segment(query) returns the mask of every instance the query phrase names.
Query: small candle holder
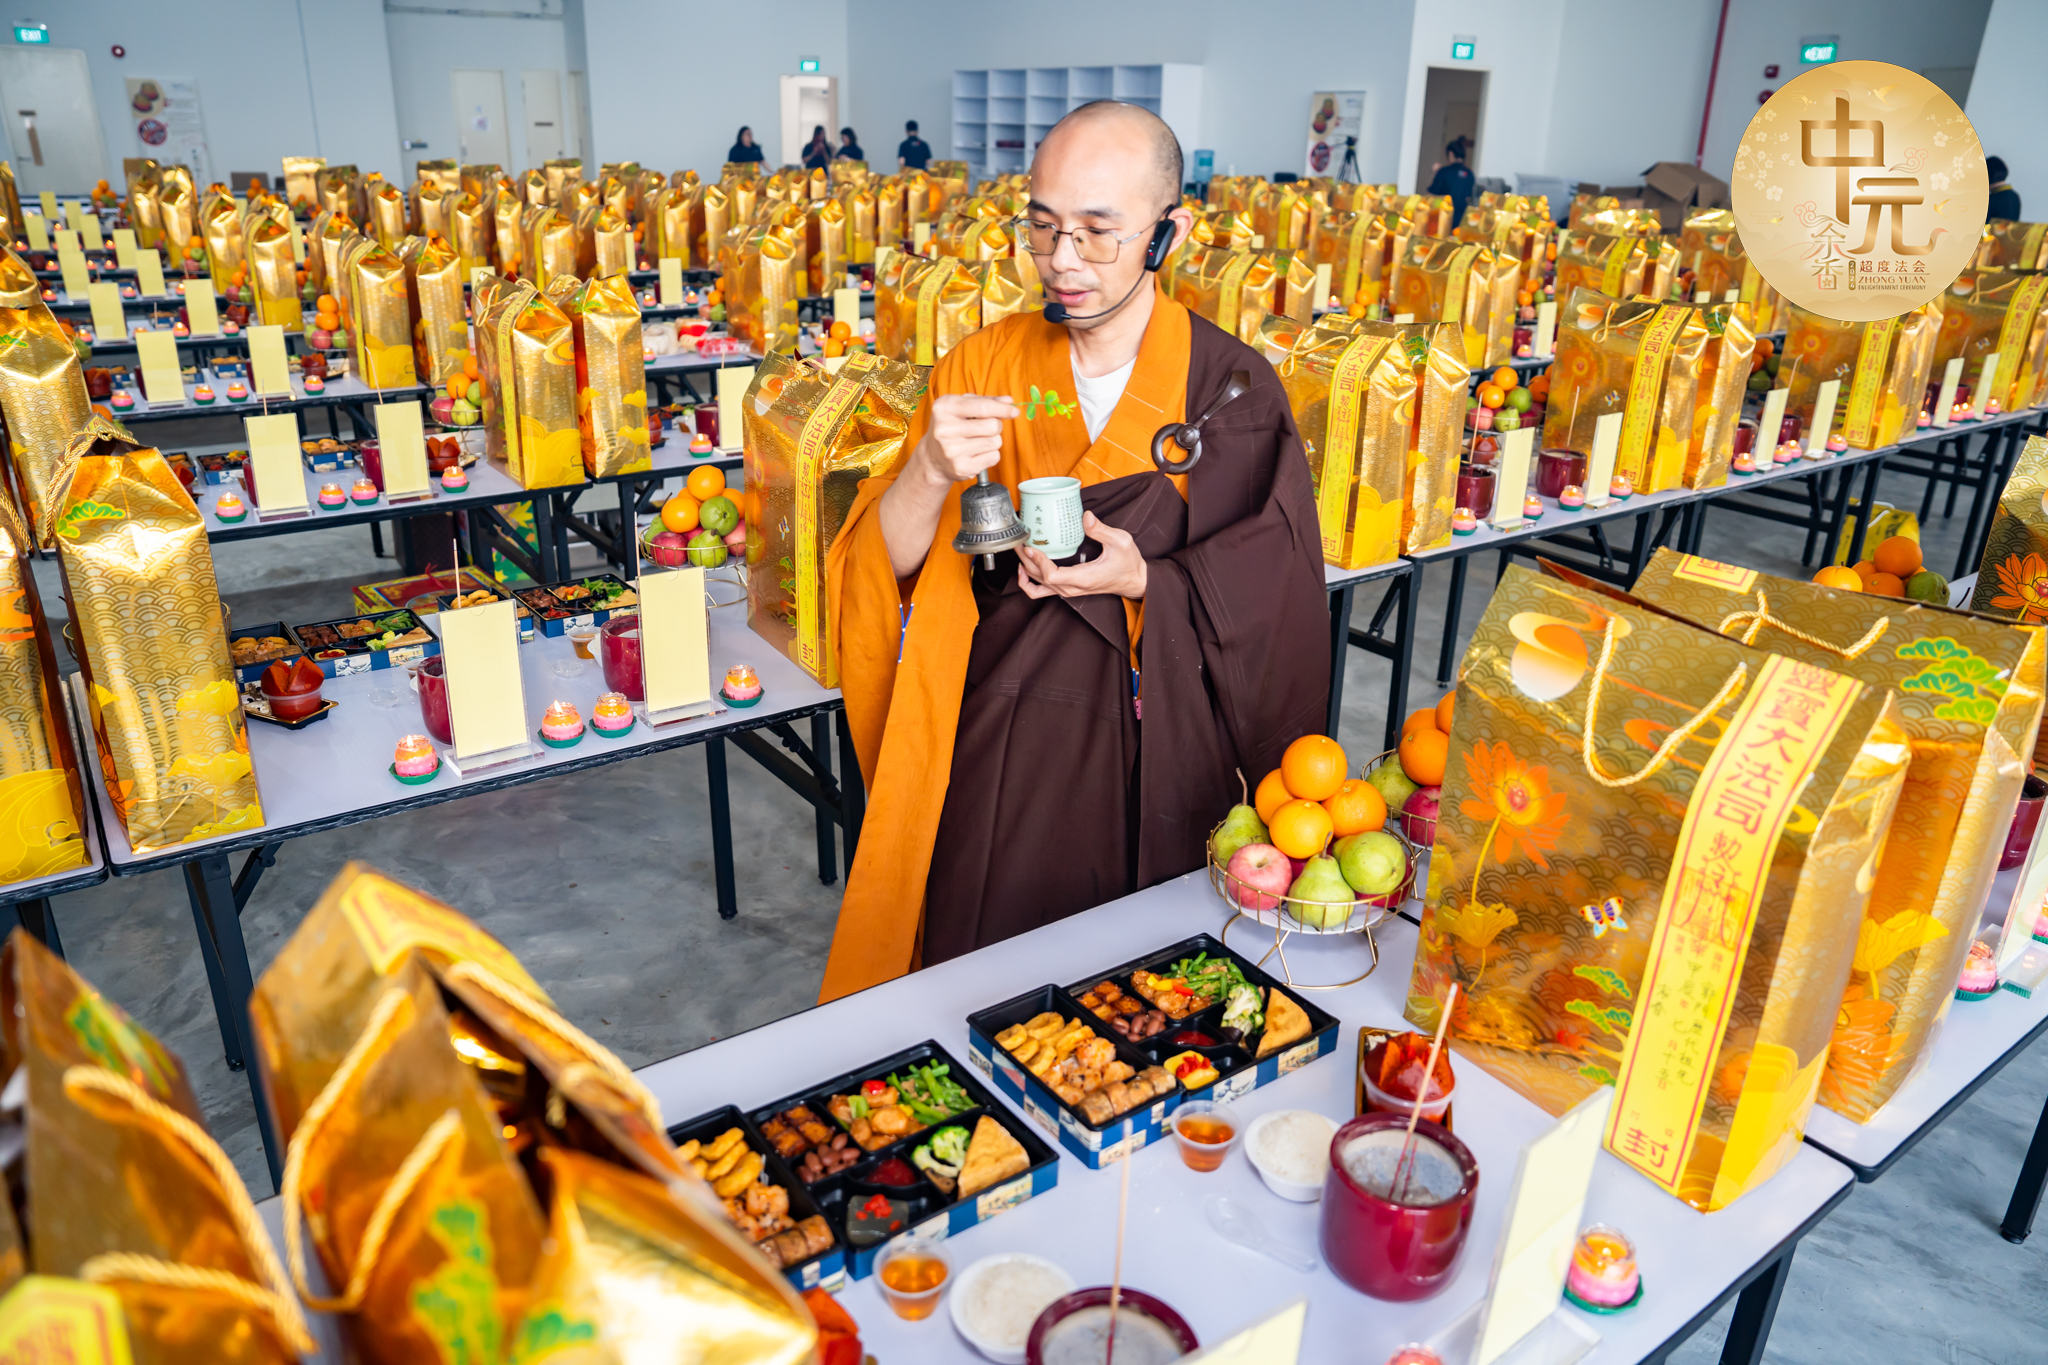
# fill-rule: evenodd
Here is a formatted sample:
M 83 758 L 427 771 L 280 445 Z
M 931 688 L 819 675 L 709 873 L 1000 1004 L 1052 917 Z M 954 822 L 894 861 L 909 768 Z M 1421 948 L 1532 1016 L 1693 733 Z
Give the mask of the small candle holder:
M 1583 509 L 1586 499 L 1583 491 L 1578 484 L 1566 484 L 1558 496 L 1558 502 L 1561 507 L 1570 510 Z
M 1545 506 L 1540 497 L 1533 493 L 1529 493 L 1525 497 L 1522 507 L 1522 514 L 1525 519 L 1532 521 L 1540 520 L 1546 511 Z
M 1919 412 L 1916 424 L 1917 429 L 1929 429 L 1932 425 L 1932 419 L 1930 411 L 1924 407 Z
M 1451 522 L 1452 535 L 1459 537 L 1469 536 L 1475 533 L 1480 524 L 1470 508 L 1459 507 L 1454 510 Z
M 307 394 L 318 394 L 324 392 L 326 382 L 320 375 L 309 375 L 304 378 L 302 383 L 304 390 Z
M 754 667 L 743 663 L 729 667 L 720 694 L 728 704 L 739 709 L 750 708 L 758 704 L 765 692 Z
M 174 323 L 172 327 L 172 335 L 177 338 L 184 338 L 189 337 L 190 333 L 187 326 L 184 322 L 180 321 Z
M 1610 498 L 1616 501 L 1627 501 L 1633 496 L 1634 490 L 1631 479 L 1626 475 L 1617 473 L 1610 479 L 1609 494 Z
M 204 384 L 197 385 L 191 399 L 196 405 L 212 405 L 215 400 L 215 393 L 211 386 Z
M 316 501 L 323 510 L 338 510 L 347 506 L 348 497 L 338 483 L 327 482 L 322 484 L 318 491 Z
M 214 507 L 214 514 L 217 520 L 228 524 L 239 523 L 245 519 L 247 514 L 247 506 L 240 497 L 232 493 L 225 493 L 220 496 Z
M 350 499 L 357 506 L 371 506 L 379 501 L 379 492 L 376 483 L 365 477 L 356 479 L 350 489 Z
M 1960 1001 L 1978 1001 L 1988 998 L 1997 992 L 1999 985 L 1994 951 L 1990 943 L 1980 940 L 1972 943 L 1958 981 L 1955 998 Z
M 441 767 L 441 760 L 428 737 L 420 734 L 408 734 L 398 740 L 394 749 L 394 758 L 390 770 L 395 779 L 407 785 L 422 785 L 433 780 Z
M 1565 1297 L 1580 1309 L 1597 1314 L 1614 1314 L 1634 1306 L 1642 1298 L 1642 1285 L 1632 1242 L 1620 1230 L 1604 1225 L 1594 1225 L 1582 1231 L 1575 1245 L 1565 1287 Z
M 1794 463 L 1802 456 L 1803 452 L 1797 440 L 1780 441 L 1774 453 L 1773 459 L 1775 464 L 1782 465 Z
M 112 409 L 116 411 L 126 411 L 132 409 L 134 405 L 134 398 L 127 390 L 118 390 L 111 397 L 110 404 Z
M 469 478 L 466 471 L 458 463 L 445 468 L 440 475 L 443 489 L 447 491 L 461 491 L 469 486 Z
M 1845 453 L 1849 448 L 1845 436 L 1839 433 L 1829 435 L 1825 443 L 1825 448 L 1831 454 Z
M 607 691 L 598 698 L 591 713 L 590 726 L 602 738 L 619 738 L 631 731 L 635 723 L 635 717 L 629 701 L 620 692 Z
M 584 735 L 585 725 L 579 712 L 572 702 L 558 700 L 549 704 L 544 714 L 539 736 L 548 747 L 562 749 L 577 745 Z
M 1419 1343 L 1410 1343 L 1397 1348 L 1387 1361 L 1387 1365 L 1444 1365 L 1441 1357 L 1427 1346 Z
M 231 402 L 246 402 L 249 396 L 248 390 L 245 384 L 238 380 L 231 380 L 226 389 L 226 397 Z

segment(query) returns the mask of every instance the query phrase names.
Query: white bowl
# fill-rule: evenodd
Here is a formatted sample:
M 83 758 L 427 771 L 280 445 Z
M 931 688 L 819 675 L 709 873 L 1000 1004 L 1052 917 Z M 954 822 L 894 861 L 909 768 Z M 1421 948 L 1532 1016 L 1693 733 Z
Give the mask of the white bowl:
M 1002 1365 L 1023 1365 L 1027 1351 L 1022 1343 L 1013 1348 L 1004 1347 L 973 1331 L 964 1319 L 963 1307 L 971 1287 L 978 1278 L 991 1270 L 1005 1265 L 1028 1264 L 1049 1270 L 1058 1276 L 1064 1287 L 1052 1302 L 1071 1293 L 1078 1287 L 1071 1274 L 1052 1261 L 1028 1253 L 1012 1252 L 987 1256 L 971 1264 L 959 1275 L 948 1296 L 952 1321 L 957 1332 L 983 1356 Z
M 1326 1116 L 1314 1111 L 1302 1110 L 1271 1111 L 1254 1120 L 1245 1131 L 1243 1146 L 1246 1156 L 1269 1189 L 1278 1196 L 1294 1202 L 1315 1202 L 1322 1197 L 1325 1182 L 1320 1178 L 1312 1184 L 1305 1184 L 1277 1174 L 1261 1161 L 1259 1144 L 1263 1128 L 1275 1121 L 1291 1115 L 1304 1114 L 1327 1126 L 1328 1138 L 1334 1138 L 1338 1125 Z

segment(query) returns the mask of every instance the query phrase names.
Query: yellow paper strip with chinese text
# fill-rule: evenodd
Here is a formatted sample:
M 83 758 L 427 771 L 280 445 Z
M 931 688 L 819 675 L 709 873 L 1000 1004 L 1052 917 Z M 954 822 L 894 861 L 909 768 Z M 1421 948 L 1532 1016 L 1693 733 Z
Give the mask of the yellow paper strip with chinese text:
M 796 533 L 797 646 L 799 663 L 830 687 L 838 686 L 836 649 L 829 648 L 821 598 L 822 579 L 818 527 L 822 463 L 827 452 L 853 406 L 864 391 L 865 376 L 874 363 L 870 352 L 852 354 L 804 425 L 797 445 L 795 473 Z
M 404 955 L 420 948 L 451 963 L 467 961 L 482 966 L 544 1000 L 548 997 L 513 954 L 476 923 L 400 884 L 375 874 L 353 878 L 344 888 L 338 909 L 378 974 L 389 974 Z
M 1672 578 L 1696 583 L 1739 595 L 1749 593 L 1759 575 L 1757 571 L 1727 564 L 1697 556 L 1684 555 L 1672 571 Z
M 915 358 L 917 364 L 929 366 L 935 363 L 935 344 L 937 327 L 936 310 L 940 293 L 951 277 L 951 268 L 933 267 L 921 282 L 916 302 L 916 325 Z
M 1894 317 L 1865 324 L 1857 355 L 1843 431 L 1844 438 L 1851 447 L 1868 448 L 1886 361 L 1897 329 L 1898 318 Z
M 1623 429 L 1615 470 L 1628 476 L 1632 483 L 1642 483 L 1644 465 L 1659 418 L 1660 397 L 1672 344 L 1688 319 L 1689 308 L 1663 306 L 1645 329 L 1632 370 L 1626 404 Z
M 1469 244 L 1456 251 L 1448 264 L 1445 296 L 1442 314 L 1438 321 L 1460 324 L 1462 333 L 1464 304 L 1474 264 L 1481 248 L 1478 244 Z
M 1217 326 L 1230 335 L 1236 335 L 1240 311 L 1243 282 L 1256 258 L 1250 252 L 1239 252 L 1234 255 L 1222 274 L 1219 287 Z
M 2048 289 L 2048 275 L 2035 275 L 2022 280 L 2014 291 L 2001 327 L 1997 352 L 1999 358 L 1995 373 L 2007 394 L 1996 394 L 2004 408 L 2024 407 L 2030 394 L 2012 392 L 2022 375 L 2021 354 L 2028 340 Z
M 1768 657 L 1722 738 L 1704 765 L 1686 810 L 1661 899 L 1646 969 L 1620 1067 L 1605 1143 L 1610 1150 L 1675 1195 L 1697 1140 L 1697 1128 L 1777 845 L 1794 804 L 1845 717 L 1864 690 L 1855 680 L 1775 655 Z
M 1609 297 L 1618 299 L 1622 296 L 1623 280 L 1634 246 L 1632 239 L 1624 238 L 1616 240 L 1611 248 L 1603 269 L 1602 293 Z
M 1373 221 L 1372 215 L 1360 213 L 1350 231 L 1347 242 L 1341 301 L 1348 308 L 1355 298 L 1358 289 L 1367 234 Z
M 1364 380 L 1391 341 L 1386 338 L 1358 337 L 1347 344 L 1332 371 L 1318 504 L 1325 563 L 1340 564 L 1345 558 L 1347 521 L 1360 462 L 1354 447 L 1358 439 L 1358 424 Z
M 1284 250 L 1292 249 L 1298 244 L 1293 241 L 1292 224 L 1296 209 L 1297 197 L 1291 190 L 1283 190 L 1277 199 L 1274 248 Z
M 32 1275 L 19 1279 L 0 1305 L 0 1362 L 64 1362 L 68 1365 L 131 1365 L 133 1358 L 120 1296 L 111 1288 L 53 1276 Z

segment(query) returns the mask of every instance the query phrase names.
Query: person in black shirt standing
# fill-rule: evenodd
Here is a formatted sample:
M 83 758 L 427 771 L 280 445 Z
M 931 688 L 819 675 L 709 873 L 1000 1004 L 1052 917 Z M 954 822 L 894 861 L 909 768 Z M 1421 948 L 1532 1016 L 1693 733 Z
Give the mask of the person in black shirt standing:
M 2010 171 L 2001 157 L 1991 156 L 1986 159 L 1988 177 L 1991 183 L 1987 204 L 1987 222 L 1995 220 L 2022 221 L 2020 196 L 2006 181 Z
M 729 151 L 726 160 L 730 162 L 750 163 L 759 163 L 764 161 L 764 152 L 754 141 L 750 127 L 743 126 L 738 132 L 735 143 Z
M 899 144 L 899 170 L 921 170 L 927 168 L 931 155 L 931 148 L 919 135 L 917 122 L 913 120 L 906 123 L 906 138 Z
M 1470 144 L 1466 137 L 1461 136 L 1447 145 L 1450 161 L 1438 168 L 1425 193 L 1432 196 L 1449 195 L 1453 202 L 1453 213 L 1451 221 L 1454 226 L 1463 222 L 1466 206 L 1473 193 L 1475 178 L 1467 163 Z
M 858 161 L 865 161 L 865 151 L 859 146 L 855 132 L 849 126 L 840 130 L 841 144 L 837 152 L 837 158 Z
M 802 163 L 806 169 L 827 169 L 833 157 L 833 152 L 823 125 L 816 125 L 811 139 L 803 150 Z

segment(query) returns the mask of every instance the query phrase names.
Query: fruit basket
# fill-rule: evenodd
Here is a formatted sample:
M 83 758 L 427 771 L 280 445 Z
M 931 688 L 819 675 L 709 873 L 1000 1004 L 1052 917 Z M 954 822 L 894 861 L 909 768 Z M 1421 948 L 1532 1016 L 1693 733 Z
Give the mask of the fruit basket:
M 1337 989 L 1362 982 L 1377 968 L 1379 957 L 1373 930 L 1415 890 L 1418 851 L 1391 822 L 1385 831 L 1400 844 L 1407 863 L 1399 882 L 1389 891 L 1371 896 L 1354 895 L 1350 902 L 1302 900 L 1247 883 L 1209 856 L 1206 869 L 1211 886 L 1232 913 L 1219 936 L 1227 946 L 1229 931 L 1242 919 L 1271 931 L 1272 944 L 1256 963 L 1263 969 L 1269 960 L 1278 959 L 1280 974 L 1287 984 L 1301 990 Z M 1315 937 L 1361 934 L 1372 959 L 1364 972 L 1345 981 L 1317 984 L 1296 979 L 1286 956 L 1287 939 L 1297 934 Z

